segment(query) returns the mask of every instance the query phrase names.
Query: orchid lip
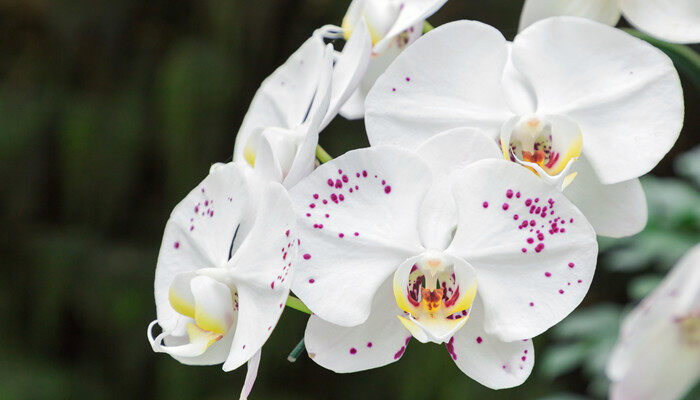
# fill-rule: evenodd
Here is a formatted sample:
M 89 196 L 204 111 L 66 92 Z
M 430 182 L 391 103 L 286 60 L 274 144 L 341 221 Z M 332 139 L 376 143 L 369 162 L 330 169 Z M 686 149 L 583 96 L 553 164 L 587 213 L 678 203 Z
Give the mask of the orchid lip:
M 462 327 L 468 318 L 471 305 L 476 294 L 476 278 L 473 268 L 464 261 L 438 251 L 428 251 L 418 256 L 408 259 L 397 269 L 394 278 L 394 293 L 398 306 L 406 313 L 398 318 L 418 341 L 441 343 L 448 341 L 453 334 Z
M 526 167 L 549 184 L 559 187 L 563 189 L 571 183 L 576 176 L 576 172 L 568 173 L 574 163 L 581 155 L 583 141 L 581 132 L 577 124 L 566 116 L 553 114 L 549 115 L 541 115 L 534 114 L 514 117 L 504 123 L 501 129 L 500 142 L 503 155 L 506 159 L 517 163 Z

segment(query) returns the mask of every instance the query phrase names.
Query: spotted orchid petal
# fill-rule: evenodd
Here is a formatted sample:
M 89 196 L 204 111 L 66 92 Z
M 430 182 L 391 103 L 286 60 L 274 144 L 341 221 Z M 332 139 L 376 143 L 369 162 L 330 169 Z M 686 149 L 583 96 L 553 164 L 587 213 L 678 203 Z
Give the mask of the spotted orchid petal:
M 404 353 L 412 335 L 407 332 L 397 317 L 403 314 L 394 300 L 391 288 L 391 278 L 388 278 L 379 288 L 374 295 L 370 314 L 365 322 L 357 326 L 347 327 L 332 324 L 315 315 L 310 316 L 305 335 L 305 343 L 309 356 L 317 363 L 323 367 L 339 373 L 355 372 L 383 366 L 398 360 Z
M 519 24 L 519 32 L 536 22 L 549 17 L 562 16 L 574 16 L 587 18 L 611 26 L 615 26 L 619 21 L 621 14 L 620 5 L 618 0 L 569 0 L 565 1 L 557 0 L 526 0 L 523 6 Z
M 608 363 L 607 375 L 613 381 L 610 391 L 610 398 L 614 400 L 633 398 L 647 398 L 670 400 L 681 398 L 700 378 L 700 245 L 697 245 L 684 256 L 656 289 L 635 308 L 623 321 L 618 342 Z
M 655 166 L 675 142 L 681 129 L 683 118 L 683 98 L 679 79 L 670 59 L 659 50 L 645 42 L 623 32 L 585 19 L 570 17 L 557 17 L 538 22 L 520 33 L 513 42 L 512 59 L 514 65 L 532 86 L 537 100 L 537 112 L 543 114 L 563 114 L 575 122 L 583 133 L 583 151 L 603 183 L 612 184 L 641 176 Z
M 422 242 L 426 248 L 445 249 L 452 240 L 457 219 L 457 206 L 451 193 L 451 175 L 463 167 L 481 159 L 500 158 L 500 152 L 495 142 L 487 135 L 478 129 L 470 128 L 457 128 L 438 134 L 429 139 L 415 151 L 430 167 L 433 177 L 433 185 L 422 204 L 419 219 L 419 225 Z
M 484 310 L 480 300 L 477 296 L 472 307 L 468 323 L 453 336 L 452 340 L 446 343 L 447 350 L 458 367 L 467 375 L 481 384 L 493 389 L 500 389 L 513 387 L 522 384 L 530 374 L 534 365 L 534 351 L 532 340 L 527 339 L 510 342 L 503 341 L 498 336 L 489 334 L 484 331 Z
M 418 156 L 401 149 L 388 147 L 355 150 L 322 165 L 290 191 L 300 223 L 301 234 L 304 239 L 300 269 L 292 289 L 312 311 L 324 320 L 338 325 L 351 326 L 364 322 L 370 314 L 371 302 L 379 286 L 392 275 L 398 265 L 410 256 L 420 253 L 422 248 L 418 233 L 418 211 L 425 193 L 431 185 L 430 170 Z
M 291 273 L 297 259 L 299 240 L 295 229 L 296 219 L 289 196 L 284 188 L 278 184 L 271 183 L 265 192 L 253 227 L 238 250 L 227 263 L 226 267 L 237 290 L 238 302 L 237 326 L 231 347 L 231 351 L 223 366 L 224 371 L 233 370 L 249 360 L 263 345 L 271 333 L 283 311 L 285 301 L 288 296 L 292 278 Z
M 671 42 L 680 43 L 700 43 L 700 4 L 693 0 L 676 0 L 672 1 L 666 0 L 659 1 L 637 0 L 618 0 L 626 20 L 639 29 L 657 38 Z
M 571 173 L 576 173 L 574 182 L 563 191 L 566 197 L 583 213 L 594 228 L 597 234 L 610 237 L 622 237 L 632 235 L 641 231 L 646 224 L 648 215 L 645 195 L 638 178 L 614 184 L 606 185 L 601 183 L 588 161 L 584 157 L 578 159 L 572 166 Z
M 429 32 L 402 52 L 377 81 L 367 96 L 365 122 L 370 145 L 392 144 L 413 149 L 435 134 L 459 127 L 474 127 L 482 129 L 496 138 L 503 122 L 512 116 L 501 88 L 501 77 L 507 58 L 506 42 L 500 32 L 489 26 L 478 22 L 462 21 L 443 25 Z
M 247 371 L 243 387 L 239 399 L 242 400 L 246 400 L 252 390 L 252 388 L 256 379 L 260 361 L 261 355 L 261 350 L 258 350 L 252 358 L 248 362 L 247 367 Z
M 483 160 L 461 170 L 454 178 L 453 188 L 459 209 L 459 220 L 454 239 L 446 252 L 467 260 L 475 269 L 478 280 L 478 292 L 485 310 L 484 330 L 507 342 L 530 338 L 543 332 L 566 316 L 581 302 L 591 283 L 596 264 L 597 244 L 594 231 L 583 215 L 564 196 L 558 189 L 544 183 L 528 170 L 515 164 L 499 160 Z
M 392 44 L 396 37 L 418 24 L 422 31 L 422 24 L 424 20 L 439 10 L 448 0 L 406 0 L 401 3 L 398 14 L 390 29 L 375 45 L 374 53 L 381 53 Z

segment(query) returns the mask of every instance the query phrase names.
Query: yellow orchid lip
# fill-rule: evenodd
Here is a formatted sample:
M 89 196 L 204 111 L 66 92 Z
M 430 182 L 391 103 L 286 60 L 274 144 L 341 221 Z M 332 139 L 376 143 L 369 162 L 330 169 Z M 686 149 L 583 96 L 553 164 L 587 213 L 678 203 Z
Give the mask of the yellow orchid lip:
M 564 172 L 582 153 L 583 137 L 581 131 L 575 123 L 566 117 L 558 115 L 550 115 L 542 116 L 532 115 L 534 116 L 515 117 L 505 123 L 501 132 L 500 144 L 504 158 L 523 165 L 542 178 L 557 177 Z M 574 179 L 575 173 L 562 177 L 566 185 Z
M 413 262 L 405 263 L 395 272 L 393 289 L 397 305 L 407 314 L 399 317 L 404 326 L 420 341 L 433 341 L 439 343 L 449 339 L 449 335 L 462 326 L 468 317 L 468 313 L 476 294 L 476 280 L 473 270 L 461 265 L 457 266 L 450 258 L 439 254 L 429 253 L 419 257 Z

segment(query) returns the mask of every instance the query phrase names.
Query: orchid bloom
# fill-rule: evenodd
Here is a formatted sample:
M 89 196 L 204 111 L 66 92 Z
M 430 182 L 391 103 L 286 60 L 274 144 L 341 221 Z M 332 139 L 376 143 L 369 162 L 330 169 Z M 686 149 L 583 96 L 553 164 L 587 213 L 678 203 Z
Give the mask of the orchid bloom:
M 233 160 L 244 162 L 249 168 L 258 170 L 265 179 L 283 183 L 286 188 L 290 187 L 314 168 L 315 154 L 319 134 L 337 114 L 340 107 L 357 87 L 369 61 L 369 55 L 361 50 L 369 40 L 368 35 L 358 35 L 347 43 L 342 55 L 336 57 L 331 45 L 325 45 L 318 30 L 281 66 L 264 81 L 255 95 L 236 137 Z
M 670 0 L 665 1 L 651 0 L 526 0 L 521 14 L 519 27 L 520 31 L 539 20 L 554 16 L 575 16 L 588 18 L 614 27 L 619 22 L 622 13 L 630 24 L 656 38 L 675 43 L 695 43 L 700 42 L 700 3 L 696 0 Z
M 168 354 L 182 363 L 192 365 L 210 365 L 222 363 L 224 371 L 231 371 L 248 361 L 248 374 L 241 398 L 246 398 L 256 377 L 261 349 L 281 315 L 289 290 L 291 278 L 289 274 L 295 262 L 299 242 L 295 230 L 296 218 L 287 192 L 280 184 L 272 182 L 265 184 L 260 201 L 255 201 L 248 187 L 244 167 L 236 162 L 223 165 L 214 165 L 208 176 L 175 207 L 165 229 L 155 274 L 155 294 L 157 317 L 148 327 L 148 337 L 154 351 Z M 251 219 L 252 228 L 244 236 L 238 229 L 246 219 Z M 154 338 L 152 330 L 157 323 L 163 331 Z
M 610 391 L 610 399 L 615 400 L 638 399 L 671 400 L 680 398 L 700 379 L 700 245 L 696 245 L 678 263 L 654 291 L 641 302 L 623 321 L 619 339 L 607 367 L 607 375 L 613 381 Z
M 320 29 L 324 37 L 328 39 L 336 39 L 343 38 L 349 42 L 358 34 L 367 35 L 370 40 L 362 46 L 363 56 L 371 59 L 369 66 L 362 79 L 361 83 L 340 110 L 340 114 L 347 119 L 358 119 L 363 117 L 365 97 L 377 78 L 406 46 L 413 42 L 422 35 L 425 19 L 440 9 L 447 0 L 352 0 L 340 27 L 332 25 L 328 25 Z
M 500 142 L 503 157 L 524 166 L 536 175 L 560 189 L 586 216 L 599 235 L 621 237 L 639 232 L 646 225 L 647 211 L 643 190 L 637 178 L 652 169 L 669 150 L 679 135 L 683 119 L 683 96 L 678 76 L 669 58 L 656 48 L 619 30 L 585 19 L 570 17 L 555 17 L 534 24 L 519 34 L 510 45 L 495 28 L 475 21 L 459 21 L 435 28 L 403 52 L 377 81 L 367 97 L 366 127 L 371 145 L 391 144 L 415 149 L 423 142 L 440 132 L 457 127 L 475 127 L 483 129 Z
M 579 304 L 591 284 L 598 250 L 593 229 L 580 212 L 559 192 L 519 166 L 492 157 L 500 152 L 492 139 L 472 129 L 456 129 L 430 139 L 414 153 L 391 145 L 355 150 L 320 166 L 290 191 L 300 222 L 300 233 L 305 237 L 292 289 L 312 311 L 304 339 L 310 356 L 317 363 L 336 372 L 352 372 L 383 366 L 401 358 L 412 336 L 421 342 L 444 343 L 452 359 L 463 372 L 490 388 L 505 388 L 521 384 L 531 372 L 534 357 L 531 339 L 561 320 Z

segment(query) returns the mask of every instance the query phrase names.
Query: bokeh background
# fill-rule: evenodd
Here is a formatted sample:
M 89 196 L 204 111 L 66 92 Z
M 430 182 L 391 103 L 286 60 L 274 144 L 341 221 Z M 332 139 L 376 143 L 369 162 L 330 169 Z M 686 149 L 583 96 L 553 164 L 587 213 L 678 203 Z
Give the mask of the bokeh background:
M 218 399 L 237 398 L 246 368 L 224 374 L 219 367 L 188 367 L 151 350 L 146 338 L 146 326 L 155 316 L 152 286 L 161 231 L 173 206 L 205 176 L 211 163 L 231 160 L 235 133 L 259 84 L 317 28 L 328 23 L 339 24 L 349 1 L 332 0 L 0 0 L 0 286 L 0 399 L 112 399 L 121 398 Z M 684 251 L 700 239 L 700 149 L 690 152 L 698 143 L 700 104 L 699 88 L 682 75 L 686 100 L 686 126 L 673 149 L 644 182 L 652 212 L 647 230 L 631 239 L 601 241 L 599 270 L 587 299 L 564 323 L 535 340 L 538 361 L 530 379 L 516 389 L 498 391 L 486 389 L 459 372 L 442 346 L 413 344 L 399 363 L 376 370 L 346 375 L 332 374 L 304 357 L 292 365 L 285 358 L 302 336 L 307 315 L 288 309 L 264 350 L 260 372 L 252 397 L 256 399 L 463 399 L 605 398 L 607 382 L 601 373 L 625 306 L 646 294 Z M 515 35 L 521 0 L 451 0 L 429 20 L 436 26 L 457 19 L 476 19 L 498 27 L 510 40 Z M 361 121 L 346 121 L 339 117 L 323 132 L 321 143 L 333 156 L 367 144 Z M 698 388 L 687 398 L 700 398 Z

